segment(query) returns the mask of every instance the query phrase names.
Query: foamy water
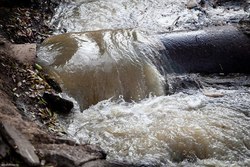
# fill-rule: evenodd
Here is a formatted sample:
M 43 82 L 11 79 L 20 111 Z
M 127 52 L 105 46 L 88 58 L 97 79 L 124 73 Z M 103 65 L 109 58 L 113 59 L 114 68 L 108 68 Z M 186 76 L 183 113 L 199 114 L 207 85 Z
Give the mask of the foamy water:
M 180 93 L 169 96 L 151 97 L 138 103 L 128 103 L 122 100 L 116 102 L 109 100 L 102 101 L 86 110 L 81 113 L 76 113 L 68 129 L 69 133 L 80 142 L 85 142 L 100 145 L 108 154 L 108 159 L 115 160 L 126 161 L 132 163 L 154 165 L 196 165 L 200 166 L 207 165 L 225 166 L 234 164 L 241 166 L 250 165 L 250 123 L 249 125 L 250 118 L 245 115 L 237 109 L 233 109 L 234 103 L 241 102 L 250 107 L 249 91 L 243 92 L 232 90 L 231 91 L 221 90 L 225 94 L 224 97 L 218 98 L 207 97 L 198 91 L 191 95 Z

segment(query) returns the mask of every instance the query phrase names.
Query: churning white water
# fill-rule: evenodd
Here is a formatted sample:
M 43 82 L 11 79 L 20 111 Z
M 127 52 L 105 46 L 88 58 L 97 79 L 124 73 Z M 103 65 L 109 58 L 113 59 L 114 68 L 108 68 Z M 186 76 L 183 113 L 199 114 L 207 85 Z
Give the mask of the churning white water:
M 250 123 L 249 125 L 250 118 L 243 113 L 239 112 L 240 108 L 234 109 L 235 103 L 243 103 L 242 108 L 246 107 L 249 108 L 249 104 L 250 91 L 243 92 L 236 90 L 219 90 L 221 94 L 224 93 L 224 97 L 219 98 L 207 97 L 199 91 L 195 91 L 192 95 L 181 93 L 169 96 L 152 97 L 145 99 L 138 103 L 127 103 L 122 99 L 115 101 L 108 100 L 102 101 L 86 110 L 81 113 L 76 113 L 72 122 L 69 126 L 69 133 L 81 142 L 86 142 L 99 145 L 107 151 L 109 160 L 120 160 L 140 164 L 145 164 L 150 166 L 157 165 L 177 165 L 220 166 L 234 165 L 237 166 L 246 166 L 250 164 Z
M 56 33 L 65 31 L 70 32 L 79 32 L 58 35 L 47 39 L 40 48 L 38 53 L 39 61 L 45 65 L 48 70 L 61 84 L 65 92 L 74 98 L 82 108 L 76 107 L 76 111 L 66 121 L 70 122 L 67 127 L 68 133 L 74 138 L 80 142 L 100 145 L 108 154 L 109 161 L 125 161 L 129 163 L 148 166 L 250 166 L 250 92 L 249 85 L 230 87 L 202 84 L 194 89 L 190 87 L 184 91 L 170 95 L 166 95 L 173 87 L 175 81 L 171 80 L 168 74 L 159 72 L 162 64 L 157 61 L 160 55 L 158 51 L 164 49 L 159 41 L 146 33 L 165 32 L 171 29 L 192 29 L 210 25 L 224 24 L 233 20 L 249 15 L 240 5 L 238 9 L 220 6 L 216 8 L 208 7 L 204 10 L 187 9 L 185 0 L 176 1 L 172 0 L 89 0 L 73 0 L 61 5 L 51 23 L 59 29 Z M 197 76 L 198 80 L 204 79 Z

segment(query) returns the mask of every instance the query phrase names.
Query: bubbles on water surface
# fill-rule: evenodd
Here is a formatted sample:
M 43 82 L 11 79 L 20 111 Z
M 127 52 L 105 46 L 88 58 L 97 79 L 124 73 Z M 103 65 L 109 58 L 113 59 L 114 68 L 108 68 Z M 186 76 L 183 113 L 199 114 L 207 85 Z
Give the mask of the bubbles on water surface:
M 152 97 L 144 100 L 138 103 L 128 103 L 124 101 L 116 102 L 108 100 L 102 101 L 86 110 L 81 113 L 76 114 L 73 122 L 69 126 L 69 130 L 70 134 L 80 141 L 100 145 L 108 154 L 109 160 L 120 160 L 134 163 L 162 165 L 166 164 L 171 165 L 178 163 L 182 164 L 205 165 L 210 165 L 216 162 L 223 166 L 229 164 L 249 164 L 250 148 L 250 137 L 249 124 L 250 118 L 230 108 L 221 106 L 219 101 L 222 100 L 224 104 L 231 98 L 232 93 L 223 99 L 218 100 L 214 98 L 204 96 L 201 92 L 195 92 L 198 94 L 189 95 L 181 93 L 169 96 Z M 248 99 L 242 99 L 243 101 Z

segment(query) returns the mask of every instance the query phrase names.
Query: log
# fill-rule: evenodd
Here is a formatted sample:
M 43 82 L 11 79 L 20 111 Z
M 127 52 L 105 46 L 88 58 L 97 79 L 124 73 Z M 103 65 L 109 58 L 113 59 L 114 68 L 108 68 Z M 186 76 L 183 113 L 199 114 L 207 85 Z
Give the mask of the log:
M 234 26 L 224 26 L 220 27 L 215 27 L 197 31 L 193 31 L 177 32 L 160 35 L 160 38 L 163 43 L 166 49 L 161 51 L 164 60 L 171 64 L 171 71 L 169 67 L 167 72 L 184 73 L 250 73 L 250 37 L 240 31 Z

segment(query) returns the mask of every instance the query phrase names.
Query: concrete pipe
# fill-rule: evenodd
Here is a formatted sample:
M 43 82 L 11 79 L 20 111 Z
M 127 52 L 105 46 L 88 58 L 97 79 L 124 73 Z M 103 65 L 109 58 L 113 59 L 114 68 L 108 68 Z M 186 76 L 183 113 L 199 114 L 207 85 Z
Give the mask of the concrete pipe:
M 215 27 L 203 30 L 196 31 L 182 32 L 177 32 L 161 35 L 160 37 L 165 47 L 165 50 L 162 50 L 163 57 L 165 57 L 165 61 L 170 61 L 167 63 L 172 65 L 173 72 L 181 73 L 185 72 L 198 73 L 250 73 L 250 37 L 240 31 L 236 27 L 230 26 L 224 26 L 220 27 Z

